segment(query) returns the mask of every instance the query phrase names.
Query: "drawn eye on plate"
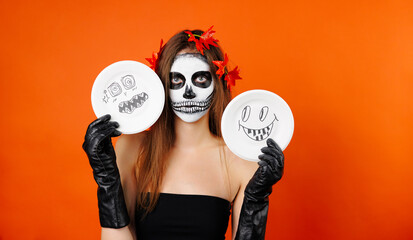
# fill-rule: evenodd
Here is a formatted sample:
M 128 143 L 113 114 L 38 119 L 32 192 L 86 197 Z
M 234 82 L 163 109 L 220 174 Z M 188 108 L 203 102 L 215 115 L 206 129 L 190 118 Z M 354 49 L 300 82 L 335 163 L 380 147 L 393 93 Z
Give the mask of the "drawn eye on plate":
M 135 84 L 135 80 L 133 76 L 134 75 L 126 75 L 121 78 L 121 81 L 126 90 L 128 90 L 134 87 L 136 83 Z
M 120 85 L 117 82 L 113 82 L 108 88 L 108 90 L 112 97 L 115 97 L 121 94 L 122 93 L 122 89 Z
M 241 118 L 243 122 L 246 122 L 249 118 L 251 112 L 251 108 L 248 104 L 247 107 L 246 105 L 242 111 Z
M 264 121 L 268 113 L 269 109 L 267 106 L 264 106 L 261 110 L 259 116 L 259 118 L 261 122 Z

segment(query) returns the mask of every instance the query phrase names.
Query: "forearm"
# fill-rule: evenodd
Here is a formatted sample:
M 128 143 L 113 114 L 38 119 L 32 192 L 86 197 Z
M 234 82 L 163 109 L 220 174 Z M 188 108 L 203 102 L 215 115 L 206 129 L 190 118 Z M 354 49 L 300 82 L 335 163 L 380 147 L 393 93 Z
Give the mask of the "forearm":
M 93 175 L 98 187 L 97 193 L 100 223 L 103 228 L 110 228 L 119 229 L 129 225 L 130 221 L 123 193 L 119 171 L 116 162 L 116 155 L 111 141 L 111 137 L 115 137 L 122 134 L 116 129 L 120 125 L 116 122 L 110 122 L 110 115 L 104 115 L 91 123 L 88 127 L 82 147 L 87 155 L 91 166 L 93 170 Z
M 112 181 L 107 181 L 110 182 L 105 184 L 103 183 L 99 184 L 97 196 L 98 196 L 98 205 L 99 211 L 100 223 L 102 227 L 119 229 L 127 226 L 130 222 L 126 205 L 122 188 L 120 179 L 118 177 Z
M 252 201 L 248 198 L 244 198 L 244 200 L 240 214 L 237 232 L 234 240 L 264 240 L 266 228 L 268 212 L 269 204 L 268 198 L 261 201 Z

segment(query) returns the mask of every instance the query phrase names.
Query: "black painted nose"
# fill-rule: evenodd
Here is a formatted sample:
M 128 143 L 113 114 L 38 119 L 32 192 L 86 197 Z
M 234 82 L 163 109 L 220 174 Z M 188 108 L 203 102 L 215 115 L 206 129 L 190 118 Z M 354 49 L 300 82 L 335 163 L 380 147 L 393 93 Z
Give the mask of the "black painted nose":
M 196 97 L 196 94 L 193 92 L 192 87 L 193 86 L 189 87 L 188 85 L 186 85 L 185 92 L 183 95 L 184 98 L 188 99 L 192 99 Z

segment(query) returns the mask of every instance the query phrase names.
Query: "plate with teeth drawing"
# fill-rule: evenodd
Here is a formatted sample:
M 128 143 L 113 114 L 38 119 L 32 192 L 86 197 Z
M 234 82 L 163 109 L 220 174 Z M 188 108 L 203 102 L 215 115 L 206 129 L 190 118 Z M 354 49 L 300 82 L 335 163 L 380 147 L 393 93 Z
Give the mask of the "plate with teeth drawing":
M 237 96 L 229 103 L 224 111 L 221 122 L 221 129 L 224 141 L 231 151 L 238 156 L 246 160 L 253 161 L 259 161 L 258 156 L 262 153 L 260 148 L 265 147 L 267 138 L 272 138 L 280 147 L 283 151 L 287 147 L 292 137 L 294 129 L 294 119 L 291 110 L 286 102 L 276 94 L 265 90 L 249 90 Z
M 106 114 L 111 114 L 111 120 L 119 122 L 119 131 L 125 134 L 131 134 L 143 131 L 153 125 L 159 117 L 163 109 L 165 97 L 163 85 L 157 74 L 146 65 L 136 61 L 126 60 L 113 63 L 101 71 L 93 84 L 91 97 L 93 109 L 97 118 Z

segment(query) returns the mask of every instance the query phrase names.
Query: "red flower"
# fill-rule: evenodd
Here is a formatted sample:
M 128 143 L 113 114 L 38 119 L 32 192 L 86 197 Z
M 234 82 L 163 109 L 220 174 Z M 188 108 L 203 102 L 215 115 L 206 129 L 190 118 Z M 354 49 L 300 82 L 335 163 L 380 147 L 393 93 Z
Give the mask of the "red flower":
M 212 25 L 207 31 L 202 34 L 200 39 L 201 39 L 203 44 L 204 44 L 207 49 L 209 49 L 209 45 L 213 45 L 213 46 L 217 47 L 219 46 L 215 43 L 220 41 L 216 40 L 218 39 L 213 38 L 213 33 L 214 35 L 215 31 L 211 29 L 214 27 Z
M 239 76 L 240 71 L 237 66 L 232 70 L 228 72 L 227 62 L 228 64 L 228 58 L 227 54 L 225 54 L 224 61 L 213 61 L 213 63 L 218 67 L 218 71 L 217 69 L 216 73 L 219 79 L 225 74 L 226 74 L 224 80 L 226 81 L 228 89 L 231 90 L 231 86 L 235 86 L 235 80 L 239 79 L 243 79 Z
M 238 66 L 236 66 L 235 69 L 231 70 L 225 77 L 225 81 L 227 82 L 227 87 L 230 91 L 231 90 L 231 86 L 235 86 L 235 80 L 239 79 L 243 79 L 239 76 L 240 70 L 239 71 Z
M 189 31 L 185 31 L 189 36 L 189 37 L 188 41 L 191 42 L 191 41 L 195 42 L 197 50 L 201 52 L 202 56 L 203 55 L 203 51 L 204 47 L 201 40 L 197 39 L 193 33 Z
M 158 53 L 153 52 L 152 54 L 152 58 L 145 58 L 145 60 L 147 60 L 151 66 L 150 67 L 151 69 L 155 71 L 155 70 L 157 66 Z
M 191 41 L 195 42 L 197 50 L 203 55 L 203 50 L 206 49 L 210 49 L 210 45 L 212 45 L 216 47 L 218 47 L 219 46 L 215 43 L 220 41 L 212 37 L 215 32 L 216 31 L 212 30 L 213 26 L 211 26 L 208 30 L 201 35 L 201 36 L 193 34 L 191 31 L 185 31 L 189 36 L 188 41 L 191 42 Z
M 153 52 L 152 54 L 152 58 L 144 58 L 152 65 L 149 67 L 155 71 L 157 67 L 157 63 L 159 55 L 159 54 L 164 46 L 162 46 L 163 44 L 163 39 L 161 39 L 160 46 L 160 48 L 158 52 L 157 53 Z
M 228 58 L 227 54 L 225 54 L 224 61 L 213 61 L 213 63 L 218 67 L 218 71 L 217 69 L 216 73 L 217 74 L 219 79 L 225 74 L 225 68 L 228 62 Z

